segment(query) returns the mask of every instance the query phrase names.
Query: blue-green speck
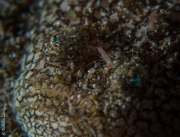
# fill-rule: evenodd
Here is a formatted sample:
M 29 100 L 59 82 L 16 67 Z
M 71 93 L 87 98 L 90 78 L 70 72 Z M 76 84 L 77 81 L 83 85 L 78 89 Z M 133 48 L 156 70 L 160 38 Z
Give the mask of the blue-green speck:
M 140 79 L 140 75 L 135 75 L 135 76 L 130 78 L 129 81 L 131 83 L 137 83 Z
M 51 39 L 52 42 L 56 42 L 58 40 L 57 36 L 53 36 Z

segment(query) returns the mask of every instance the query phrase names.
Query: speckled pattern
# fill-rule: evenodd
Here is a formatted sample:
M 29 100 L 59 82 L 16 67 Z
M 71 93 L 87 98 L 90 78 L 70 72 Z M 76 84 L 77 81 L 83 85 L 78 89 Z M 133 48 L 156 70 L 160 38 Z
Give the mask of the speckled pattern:
M 98 1 L 92 0 L 87 1 L 59 0 L 54 1 L 33 3 L 30 9 L 32 13 L 30 20 L 37 19 L 32 28 L 26 31 L 26 35 L 29 39 L 28 43 L 24 44 L 24 52 L 20 62 L 21 69 L 18 77 L 13 86 L 12 97 L 13 99 L 12 108 L 15 118 L 19 125 L 28 137 L 50 136 L 75 137 L 163 137 L 180 136 L 180 68 L 180 50 L 179 46 L 180 42 L 180 22 L 179 18 L 180 12 L 180 6 L 178 1 L 174 0 L 173 2 L 160 0 L 145 1 L 127 0 L 102 0 Z M 99 46 L 105 51 L 107 55 L 112 61 L 113 65 L 108 67 L 105 60 L 97 50 Z

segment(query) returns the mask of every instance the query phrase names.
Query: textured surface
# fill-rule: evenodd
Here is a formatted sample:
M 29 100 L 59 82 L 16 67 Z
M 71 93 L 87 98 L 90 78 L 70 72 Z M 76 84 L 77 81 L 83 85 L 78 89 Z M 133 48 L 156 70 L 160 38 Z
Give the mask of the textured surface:
M 67 1 L 55 0 L 48 3 L 39 1 L 39 3 L 33 4 L 30 10 L 33 27 L 25 32 L 29 40 L 24 46 L 23 55 L 20 62 L 21 66 L 21 71 L 13 86 L 13 103 L 12 108 L 17 121 L 28 136 L 54 136 L 73 137 L 77 136 L 84 137 L 153 137 L 167 137 L 180 135 L 180 72 L 179 68 L 180 50 L 179 46 L 180 42 L 179 35 L 180 28 L 179 23 L 180 6 L 178 1 L 168 2 L 160 1 L 135 1 L 131 0 L 113 1 L 109 0 L 95 1 Z M 106 63 L 106 58 L 100 59 L 101 54 L 96 50 L 99 45 L 107 54 L 113 63 L 113 67 L 108 67 Z

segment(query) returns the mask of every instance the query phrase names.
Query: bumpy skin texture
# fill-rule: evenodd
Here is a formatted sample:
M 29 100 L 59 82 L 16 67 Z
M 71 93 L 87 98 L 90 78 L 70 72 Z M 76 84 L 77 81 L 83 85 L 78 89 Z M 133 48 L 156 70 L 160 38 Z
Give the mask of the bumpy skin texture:
M 179 36 L 178 32 L 180 28 L 178 25 L 179 21 L 175 16 L 180 13 L 178 5 L 159 1 L 159 6 L 155 6 L 158 2 L 153 1 L 152 3 L 145 1 L 139 2 L 133 1 L 103 1 L 75 2 L 71 1 L 67 2 L 63 0 L 59 7 L 44 13 L 39 25 L 48 26 L 47 19 L 51 18 L 51 25 L 48 29 L 41 26 L 38 37 L 34 37 L 35 44 L 31 43 L 27 48 L 27 53 L 23 59 L 23 72 L 16 81 L 13 93 L 13 108 L 16 118 L 28 136 L 52 136 L 73 137 L 77 136 L 84 137 L 153 137 L 159 137 L 180 136 L 180 87 L 179 58 L 180 60 Z M 101 46 L 109 56 L 113 62 L 113 67 L 108 67 L 105 62 L 99 58 L 99 53 L 96 49 L 97 46 Z M 57 28 L 56 22 L 59 15 L 61 16 L 60 24 L 68 24 Z M 69 10 L 63 9 L 64 5 L 69 6 Z M 52 41 L 53 34 L 58 34 Z M 43 7 L 48 11 L 49 7 Z M 163 10 L 169 6 L 169 10 Z M 54 2 L 55 5 L 59 2 Z M 152 13 L 155 18 L 153 19 Z

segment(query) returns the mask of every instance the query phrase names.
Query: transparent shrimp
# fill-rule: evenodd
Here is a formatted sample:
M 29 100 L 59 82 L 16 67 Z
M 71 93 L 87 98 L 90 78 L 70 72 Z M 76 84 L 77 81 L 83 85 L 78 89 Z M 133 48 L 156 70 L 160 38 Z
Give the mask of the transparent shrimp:
M 108 55 L 104 50 L 102 47 L 98 46 L 96 47 L 99 52 L 101 55 L 103 59 L 107 64 L 108 67 L 112 67 L 113 65 L 113 63 Z

